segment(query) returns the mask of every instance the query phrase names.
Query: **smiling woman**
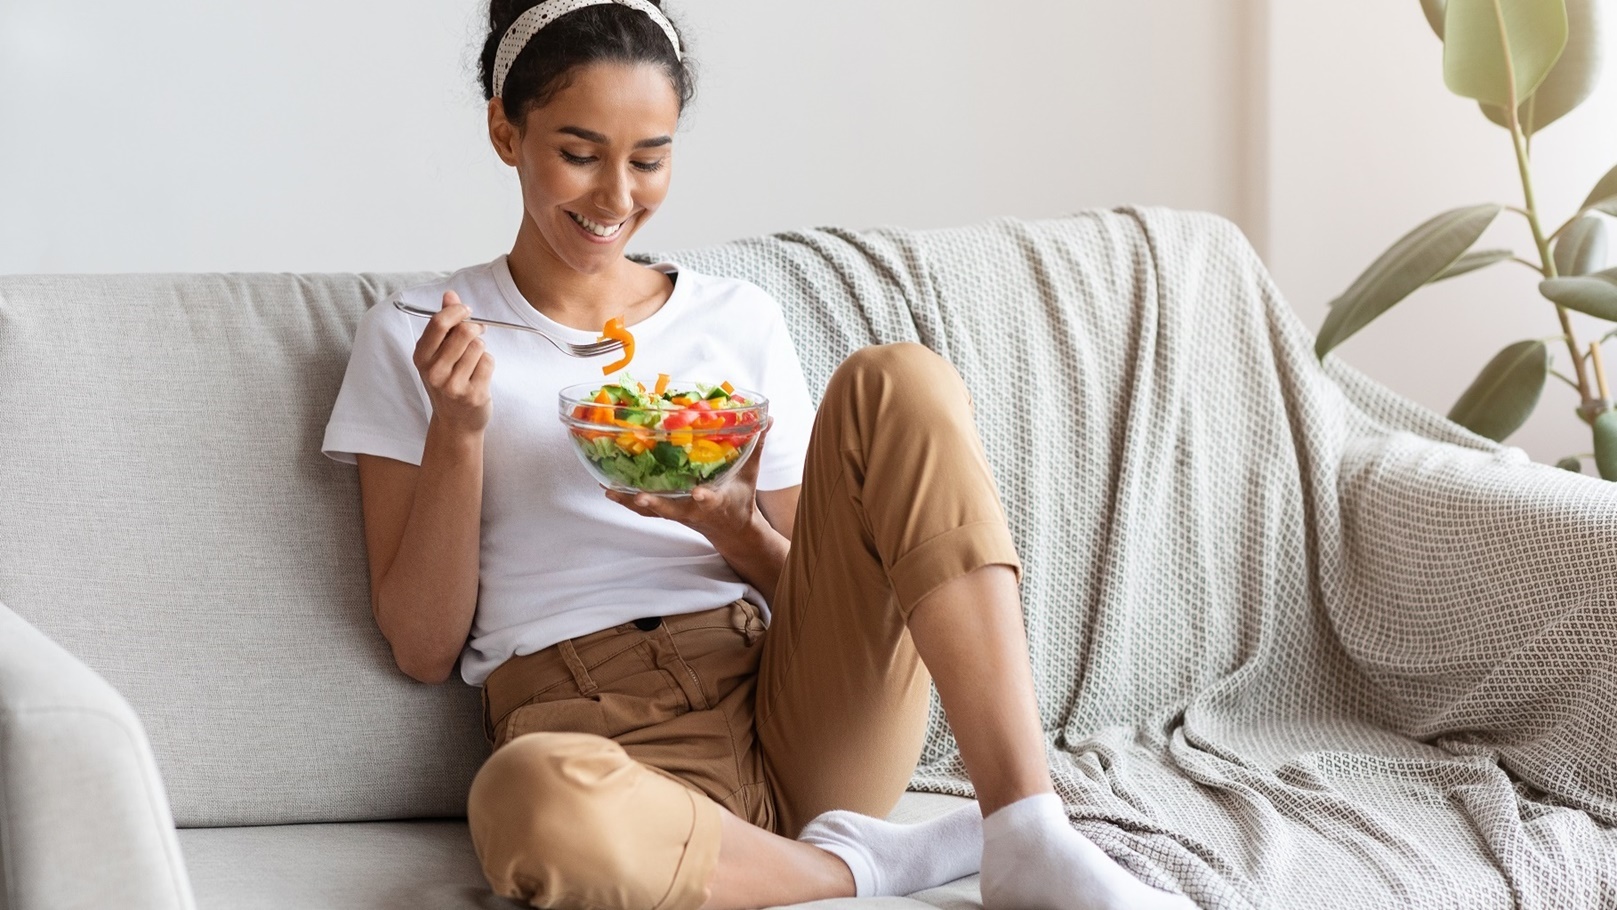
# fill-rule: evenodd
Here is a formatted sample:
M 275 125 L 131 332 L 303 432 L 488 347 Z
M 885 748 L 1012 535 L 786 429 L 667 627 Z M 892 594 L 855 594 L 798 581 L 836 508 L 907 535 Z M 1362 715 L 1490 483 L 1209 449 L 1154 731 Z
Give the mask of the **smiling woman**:
M 468 828 L 494 891 L 544 908 L 734 910 L 835 897 L 909 894 L 982 870 L 986 910 L 1079 910 L 1090 906 L 1183 907 L 1182 899 L 1145 887 L 1069 826 L 1046 767 L 1017 586 L 1020 565 L 957 371 L 919 344 L 874 345 L 852 354 L 833 375 L 816 413 L 779 303 L 756 285 L 662 262 L 644 266 L 625 257 L 625 243 L 660 209 L 672 177 L 676 130 L 693 85 L 677 28 L 649 0 L 493 0 L 480 71 L 492 151 L 519 177 L 522 216 L 509 254 L 400 293 L 398 303 L 438 310 L 424 326 L 393 306 L 375 305 L 362 317 L 322 450 L 358 466 L 374 615 L 401 671 L 422 682 L 441 683 L 454 672 L 482 689 L 485 733 L 494 749 L 468 793 Z M 769 403 L 770 421 L 728 475 L 679 499 L 605 489 L 589 475 L 555 409 L 560 389 L 600 385 L 598 366 L 518 331 L 484 335 L 473 314 L 586 344 L 604 323 L 633 336 L 636 368 L 707 385 L 699 410 L 712 408 L 721 378 Z M 914 771 L 925 736 L 933 678 L 981 800 L 919 826 L 884 823 Z M 611 426 L 634 446 L 644 428 L 622 413 Z M 662 454 L 717 465 L 722 445 L 705 450 Z M 642 405 L 639 386 L 616 388 Z

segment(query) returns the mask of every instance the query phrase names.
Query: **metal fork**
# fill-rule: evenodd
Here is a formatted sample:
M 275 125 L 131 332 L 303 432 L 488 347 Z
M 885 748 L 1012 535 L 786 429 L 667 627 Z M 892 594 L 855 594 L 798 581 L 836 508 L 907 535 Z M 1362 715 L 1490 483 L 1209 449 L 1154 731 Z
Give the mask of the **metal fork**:
M 536 334 L 548 341 L 562 352 L 574 357 L 592 357 L 620 351 L 624 345 L 620 340 L 612 339 L 586 344 L 576 344 L 559 340 L 540 330 L 526 325 L 473 317 L 468 317 L 465 321 L 477 324 L 515 329 Z M 394 300 L 394 306 L 405 313 L 430 319 L 439 311 L 427 310 L 409 305 L 400 300 Z

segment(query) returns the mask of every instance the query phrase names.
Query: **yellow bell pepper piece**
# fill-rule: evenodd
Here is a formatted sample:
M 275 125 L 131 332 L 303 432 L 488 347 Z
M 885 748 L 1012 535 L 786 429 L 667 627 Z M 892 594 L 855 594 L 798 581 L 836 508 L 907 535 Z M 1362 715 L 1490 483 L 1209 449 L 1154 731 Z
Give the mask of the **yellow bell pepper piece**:
M 725 459 L 723 448 L 717 444 L 703 438 L 694 442 L 691 446 L 689 452 L 690 461 L 702 463 L 714 463 Z

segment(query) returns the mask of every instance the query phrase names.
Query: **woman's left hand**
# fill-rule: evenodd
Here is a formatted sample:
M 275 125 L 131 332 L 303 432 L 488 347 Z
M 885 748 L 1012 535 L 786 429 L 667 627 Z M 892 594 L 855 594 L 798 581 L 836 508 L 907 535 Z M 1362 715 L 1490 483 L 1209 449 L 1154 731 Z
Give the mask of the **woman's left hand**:
M 673 498 L 648 494 L 630 494 L 603 488 L 607 497 L 641 515 L 680 522 L 703 534 L 722 552 L 730 543 L 740 540 L 750 528 L 756 512 L 756 485 L 768 428 L 760 433 L 754 450 L 745 465 L 717 486 L 696 486 L 688 497 Z

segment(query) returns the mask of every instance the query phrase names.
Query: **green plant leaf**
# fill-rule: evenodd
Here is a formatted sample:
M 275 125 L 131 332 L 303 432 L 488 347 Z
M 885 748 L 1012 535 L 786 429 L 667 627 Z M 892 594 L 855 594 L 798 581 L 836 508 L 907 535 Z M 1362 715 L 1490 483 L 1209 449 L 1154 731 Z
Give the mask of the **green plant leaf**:
M 1566 308 L 1611 321 L 1617 321 L 1617 268 L 1581 276 L 1550 279 L 1540 282 L 1539 289 L 1543 296 Z
M 1444 40 L 1444 76 L 1447 87 L 1458 95 L 1502 107 L 1524 103 L 1540 85 L 1560 57 L 1568 39 L 1568 21 L 1565 0 L 1448 0 L 1445 13 Z
M 1512 257 L 1513 251 L 1506 249 L 1492 249 L 1467 252 L 1446 269 L 1431 280 L 1432 283 L 1450 278 L 1489 266 Z
M 1446 0 L 1420 0 L 1424 15 L 1435 34 L 1442 40 L 1444 34 L 1444 24 Z
M 1557 273 L 1561 277 L 1583 276 L 1598 270 L 1605 265 L 1607 256 L 1607 240 L 1604 221 L 1597 216 L 1584 215 L 1576 220 L 1556 242 L 1553 255 Z
M 1582 464 L 1581 459 L 1575 456 L 1569 456 L 1559 460 L 1555 466 L 1559 468 L 1576 473 L 1582 473 Z
M 1613 167 L 1613 169 L 1603 176 L 1580 207 L 1582 209 L 1588 209 L 1604 201 L 1617 201 L 1617 167 Z
M 1606 480 L 1617 480 L 1617 411 L 1608 410 L 1597 417 L 1593 424 L 1593 432 L 1596 464 L 1600 476 Z
M 1578 107 L 1593 91 L 1599 82 L 1604 53 L 1603 7 L 1607 0 L 1565 0 L 1569 35 L 1564 50 L 1535 92 L 1519 105 L 1519 119 L 1526 135 L 1533 135 Z M 1481 109 L 1488 119 L 1503 127 L 1508 125 L 1504 106 L 1481 103 Z
M 1445 212 L 1427 221 L 1400 239 L 1365 270 L 1342 295 L 1331 303 L 1329 312 L 1317 335 L 1315 349 L 1320 358 L 1414 291 L 1448 269 L 1472 246 L 1503 209 L 1498 204 L 1485 204 Z
M 1529 340 L 1510 345 L 1497 354 L 1483 369 L 1450 411 L 1448 418 L 1477 434 L 1501 442 L 1523 424 L 1536 406 L 1548 375 L 1549 355 L 1543 340 Z

